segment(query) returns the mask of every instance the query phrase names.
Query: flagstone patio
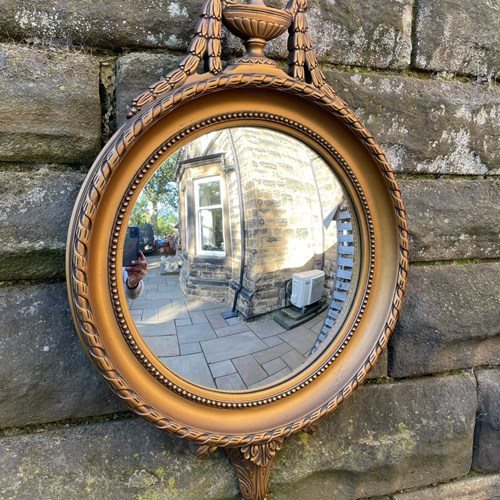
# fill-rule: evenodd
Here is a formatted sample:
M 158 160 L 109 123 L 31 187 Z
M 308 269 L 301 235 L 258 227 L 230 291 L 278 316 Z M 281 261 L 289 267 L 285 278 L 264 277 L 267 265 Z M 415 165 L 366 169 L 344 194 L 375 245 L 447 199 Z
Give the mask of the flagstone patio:
M 246 322 L 238 317 L 225 320 L 220 313 L 231 310 L 231 305 L 227 303 L 203 301 L 184 296 L 180 288 L 178 275 L 161 275 L 160 256 L 148 256 L 148 276 L 144 279 L 145 291 L 138 299 L 129 302 L 130 311 L 138 330 L 154 354 L 169 368 L 186 379 L 204 386 L 228 390 L 244 390 L 266 385 L 285 377 L 304 363 L 324 323 L 327 311 L 300 326 L 288 331 L 270 318 Z

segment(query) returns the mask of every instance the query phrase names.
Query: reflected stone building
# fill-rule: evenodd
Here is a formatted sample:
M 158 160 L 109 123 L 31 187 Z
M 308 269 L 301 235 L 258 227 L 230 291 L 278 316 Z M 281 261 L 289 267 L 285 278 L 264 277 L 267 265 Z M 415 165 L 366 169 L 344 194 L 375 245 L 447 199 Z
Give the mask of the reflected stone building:
M 206 135 L 188 144 L 180 154 L 176 173 L 180 197 L 180 228 L 183 265 L 180 278 L 181 287 L 185 294 L 231 300 L 237 299 L 237 309 L 245 319 L 277 310 L 286 305 L 286 287 L 294 273 L 316 269 L 325 271 L 324 296 L 330 296 L 334 285 L 337 256 L 337 215 L 343 199 L 342 188 L 329 167 L 316 153 L 291 137 L 270 129 L 245 127 L 228 129 Z

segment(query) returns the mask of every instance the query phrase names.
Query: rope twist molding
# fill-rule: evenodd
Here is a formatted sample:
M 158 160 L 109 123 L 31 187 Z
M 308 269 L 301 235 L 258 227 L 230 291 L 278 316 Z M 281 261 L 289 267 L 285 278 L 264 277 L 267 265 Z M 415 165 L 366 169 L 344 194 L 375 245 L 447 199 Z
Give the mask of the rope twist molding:
M 380 355 L 394 329 L 398 314 L 401 308 L 408 268 L 408 231 L 405 212 L 399 187 L 387 159 L 368 130 L 364 128 L 356 114 L 348 108 L 344 101 L 333 93 L 289 77 L 276 77 L 258 74 L 241 74 L 229 75 L 221 74 L 210 79 L 191 84 L 164 94 L 162 98 L 154 99 L 141 114 L 132 117 L 123 127 L 121 131 L 108 145 L 108 151 L 94 168 L 94 175 L 82 195 L 70 248 L 71 252 L 71 265 L 70 284 L 75 320 L 88 350 L 101 374 L 118 395 L 138 414 L 159 428 L 208 447 L 238 447 L 278 440 L 309 426 L 336 408 L 339 403 L 346 399 L 363 380 Z M 125 154 L 147 128 L 158 119 L 184 103 L 193 99 L 223 89 L 243 86 L 264 86 L 298 95 L 316 102 L 330 111 L 352 130 L 368 149 L 385 179 L 390 192 L 399 230 L 399 249 L 398 278 L 387 321 L 377 340 L 376 345 L 361 367 L 345 386 L 323 404 L 305 416 L 286 425 L 255 434 L 237 434 L 209 433 L 201 429 L 186 426 L 160 413 L 149 405 L 129 387 L 110 359 L 102 343 L 96 327 L 89 297 L 88 274 L 88 244 L 94 221 L 104 191 Z M 118 294 L 116 288 L 111 290 L 113 297 Z M 122 224 L 123 216 L 117 220 L 118 226 Z M 125 323 L 122 313 L 119 323 Z M 117 233 L 112 236 L 117 243 Z

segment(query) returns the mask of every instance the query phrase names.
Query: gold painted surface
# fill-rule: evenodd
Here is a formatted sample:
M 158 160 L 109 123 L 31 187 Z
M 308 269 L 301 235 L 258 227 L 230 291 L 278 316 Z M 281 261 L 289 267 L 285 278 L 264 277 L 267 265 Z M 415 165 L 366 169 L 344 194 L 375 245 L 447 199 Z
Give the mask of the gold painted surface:
M 107 356 L 123 379 L 124 385 L 140 397 L 127 398 L 131 406 L 162 427 L 212 444 L 270 439 L 269 429 L 282 435 L 300 429 L 333 409 L 363 378 L 385 345 L 399 307 L 401 288 L 396 286 L 405 273 L 401 229 L 395 207 L 400 203 L 398 190 L 388 186 L 387 171 L 381 171 L 378 161 L 353 131 L 325 106 L 316 104 L 317 99 L 299 98 L 296 93 L 282 90 L 246 86 L 196 99 L 190 89 L 177 91 L 189 102 L 161 114 L 152 125 L 144 129 L 137 142 L 128 141 L 126 155 L 118 158 L 118 151 L 125 151 L 125 142 L 137 124 L 137 119 L 117 133 L 110 158 L 117 160 L 107 184 L 97 197 L 92 195 L 92 185 L 96 179 L 96 167 L 89 175 L 83 195 L 86 206 L 94 198 L 99 206 L 90 210 L 93 218 L 84 269 L 89 285 L 87 299 L 92 315 L 92 324 Z M 131 350 L 120 330 L 115 314 L 130 327 L 131 340 L 154 365 L 154 358 L 134 328 L 126 310 L 115 311 L 114 297 L 109 292 L 107 270 L 113 223 L 120 214 L 126 221 L 127 209 L 119 207 L 131 181 L 156 149 L 183 130 L 193 128 L 193 134 L 180 137 L 164 155 L 181 146 L 187 139 L 206 132 L 200 127 L 207 117 L 220 117 L 208 125 L 210 130 L 230 126 L 262 124 L 290 134 L 312 147 L 332 165 L 348 190 L 358 215 L 361 237 L 362 262 L 358 292 L 339 339 L 348 337 L 357 323 L 353 338 L 344 346 L 335 343 L 301 373 L 281 384 L 250 393 L 229 393 L 193 386 L 159 364 L 153 367 L 176 387 L 167 387 L 152 375 Z M 97 337 L 85 335 L 81 319 L 76 320 L 85 346 L 92 353 L 96 347 L 88 344 Z M 89 211 L 85 215 L 79 210 L 75 211 L 73 235 L 87 220 Z M 354 175 L 352 179 L 329 150 L 331 146 L 342 156 Z M 144 175 L 133 191 L 137 193 L 150 176 Z M 110 163 L 98 161 L 97 168 L 106 171 Z M 68 255 L 75 254 L 75 241 L 72 237 Z M 101 369 L 110 362 L 97 359 Z M 118 300 L 124 300 L 121 289 L 117 287 Z M 284 121 L 273 122 L 270 116 L 281 117 Z M 115 245 L 117 251 L 123 239 L 123 233 Z M 220 112 L 221 107 L 228 118 L 224 120 Z M 243 117 L 244 113 L 254 113 L 253 117 Z M 130 207 L 134 201 L 135 193 L 128 202 Z M 193 394 L 193 399 L 187 399 L 185 393 Z M 212 400 L 213 404 L 203 404 L 203 400 Z M 229 412 L 231 419 L 220 418 Z M 76 285 L 72 274 L 70 285 Z M 368 264 L 373 258 L 373 270 Z M 212 86 L 209 80 L 204 86 Z M 75 269 L 71 262 L 70 271 Z
M 292 22 L 289 31 L 289 76 L 262 55 L 265 43 L 275 32 L 253 31 L 252 21 L 258 18 L 271 25 L 278 14 L 269 12 L 261 0 L 251 0 L 247 21 L 237 21 L 239 36 L 247 36 L 247 55 L 223 69 L 221 59 L 221 30 L 224 11 L 237 3 L 233 0 L 206 0 L 189 51 L 177 68 L 135 99 L 127 121 L 110 140 L 92 166 L 75 205 L 68 235 L 66 260 L 68 292 L 75 326 L 85 351 L 109 386 L 138 414 L 160 428 L 197 443 L 200 456 L 220 447 L 239 448 L 229 452 L 246 498 L 266 498 L 270 464 L 285 437 L 297 431 L 314 428 L 319 419 L 336 408 L 361 383 L 386 346 L 401 308 L 408 268 L 408 238 L 406 216 L 398 184 L 383 152 L 356 116 L 326 83 L 310 43 L 305 12 L 308 0 L 291 0 L 279 17 Z M 126 222 L 140 191 L 158 164 L 189 140 L 228 126 L 264 126 L 290 135 L 308 145 L 333 168 L 352 201 L 359 225 L 361 261 L 357 293 L 337 339 L 303 370 L 287 380 L 251 391 L 229 392 L 197 386 L 177 376 L 156 359 L 138 333 L 127 309 L 120 279 L 121 258 Z M 206 64 L 205 73 L 197 73 L 203 60 Z

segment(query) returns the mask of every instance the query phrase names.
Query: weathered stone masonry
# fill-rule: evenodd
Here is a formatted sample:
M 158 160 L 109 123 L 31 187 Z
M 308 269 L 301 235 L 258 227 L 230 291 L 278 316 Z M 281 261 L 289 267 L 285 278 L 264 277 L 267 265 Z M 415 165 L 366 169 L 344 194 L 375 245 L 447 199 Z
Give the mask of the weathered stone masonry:
M 498 202 L 500 89 L 499 85 L 500 15 L 494 2 L 461 0 L 311 0 L 309 16 L 312 36 L 329 81 L 376 136 L 398 172 L 411 226 L 412 265 L 405 308 L 383 363 L 377 366 L 367 384 L 333 414 L 322 421 L 317 434 L 292 437 L 278 459 L 271 483 L 273 498 L 359 498 L 379 495 L 397 499 L 470 497 L 491 498 L 499 489 L 499 287 Z M 63 280 L 64 245 L 71 208 L 85 174 L 116 121 L 122 124 L 129 100 L 169 70 L 186 47 L 202 0 L 119 1 L 3 0 L 0 7 L 0 388 L 0 498 L 91 498 L 104 495 L 108 498 L 230 498 L 236 495 L 235 477 L 221 452 L 201 462 L 188 454 L 186 445 L 133 417 L 98 378 L 83 354 L 71 325 Z M 284 59 L 286 39 L 273 42 L 270 53 Z M 242 48 L 229 36 L 226 60 Z

